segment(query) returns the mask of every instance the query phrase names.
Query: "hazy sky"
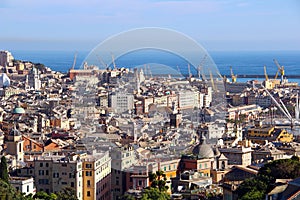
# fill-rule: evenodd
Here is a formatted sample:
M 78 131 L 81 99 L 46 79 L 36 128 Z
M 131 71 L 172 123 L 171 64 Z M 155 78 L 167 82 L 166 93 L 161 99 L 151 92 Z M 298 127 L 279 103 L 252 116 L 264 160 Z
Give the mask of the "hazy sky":
M 300 50 L 300 0 L 253 0 L 249 1 L 239 0 L 106 0 L 0 0 L 0 49 L 16 50 L 20 49 L 63 50 L 67 49 L 74 50 L 89 50 L 109 36 L 134 28 L 147 27 L 160 27 L 173 29 L 183 33 L 193 38 L 209 50 Z

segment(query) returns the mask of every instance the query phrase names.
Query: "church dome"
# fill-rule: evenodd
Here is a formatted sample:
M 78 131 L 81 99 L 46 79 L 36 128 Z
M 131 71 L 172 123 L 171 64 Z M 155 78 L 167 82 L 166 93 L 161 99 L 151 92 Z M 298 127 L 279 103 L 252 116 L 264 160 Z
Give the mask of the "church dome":
M 25 112 L 25 110 L 21 107 L 15 107 L 13 110 L 13 114 L 24 114 Z
M 206 143 L 206 139 L 205 136 L 202 136 L 199 142 L 199 144 L 198 144 L 194 147 L 193 151 L 192 151 L 194 155 L 196 155 L 200 158 L 213 158 L 214 156 L 214 152 L 212 148 L 209 144 Z

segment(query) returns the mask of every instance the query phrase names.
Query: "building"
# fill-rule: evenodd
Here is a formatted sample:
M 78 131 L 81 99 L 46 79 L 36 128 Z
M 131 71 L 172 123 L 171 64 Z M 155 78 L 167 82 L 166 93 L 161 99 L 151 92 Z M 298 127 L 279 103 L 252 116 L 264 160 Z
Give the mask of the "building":
M 246 166 L 251 165 L 251 160 L 252 162 L 251 155 L 252 151 L 251 147 L 246 147 L 242 146 L 240 147 L 231 147 L 219 148 L 220 153 L 225 155 L 224 156 L 228 159 L 228 165 L 241 165 Z
M 8 76 L 4 73 L 1 73 L 0 76 L 0 88 L 7 87 L 11 86 L 10 85 L 10 80 Z
M 110 94 L 109 95 L 108 102 L 108 106 L 114 109 L 116 113 L 121 113 L 131 111 L 134 109 L 134 97 L 132 94 L 128 94 L 123 92 L 114 92 Z
M 88 155 L 83 158 L 82 168 L 83 186 L 83 199 L 86 200 L 107 200 L 111 199 L 111 159 L 109 155 L 109 152 L 105 152 L 100 154 Z
M 12 56 L 11 52 L 7 51 L 0 51 L 0 66 L 4 67 L 8 66 L 12 66 L 13 64 L 14 57 Z
M 263 126 L 261 122 L 257 122 L 255 127 L 251 128 L 248 129 L 248 137 L 246 137 L 254 143 L 263 144 L 265 144 L 266 139 L 269 142 L 273 142 L 277 141 L 278 142 L 289 143 L 293 141 L 293 134 L 287 132 L 285 129 L 277 128 L 275 126 L 271 126 L 267 125 Z
M 78 154 L 73 154 L 69 156 L 57 156 L 39 157 L 34 160 L 34 169 L 33 167 L 36 188 L 37 192 L 42 191 L 49 193 L 55 193 L 60 191 L 66 187 L 70 187 L 75 189 L 78 199 L 83 200 L 95 199 L 98 200 L 107 200 L 111 199 L 110 192 L 111 170 L 109 152 L 97 153 L 94 155 L 87 155 L 86 153 Z
M 29 88 L 35 90 L 40 90 L 41 88 L 41 84 L 40 75 L 38 69 L 37 69 L 34 67 L 33 66 L 30 72 L 26 77 L 26 82 Z
M 23 149 L 24 141 L 22 140 L 22 136 L 19 130 L 18 130 L 14 127 L 9 133 L 7 137 L 6 145 L 7 147 L 6 152 L 7 154 L 15 156 L 17 161 L 22 162 L 24 161 L 24 153 Z
M 18 191 L 26 195 L 32 194 L 33 196 L 36 193 L 36 189 L 34 185 L 34 179 L 31 177 L 10 177 L 9 183 Z
M 137 159 L 133 147 L 129 146 L 126 146 L 122 147 L 117 147 L 112 149 L 110 153 L 111 159 L 111 173 L 112 181 L 111 185 L 113 200 L 117 200 L 119 197 L 123 195 L 126 190 L 126 171 L 128 171 L 130 167 L 137 163 Z

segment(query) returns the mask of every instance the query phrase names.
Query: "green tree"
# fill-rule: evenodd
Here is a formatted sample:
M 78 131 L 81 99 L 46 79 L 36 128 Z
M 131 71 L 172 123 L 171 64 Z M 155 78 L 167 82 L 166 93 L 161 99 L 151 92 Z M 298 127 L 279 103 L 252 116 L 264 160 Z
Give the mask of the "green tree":
M 1 179 L 0 180 L 0 200 L 14 199 L 15 200 L 31 200 L 31 199 L 24 196 L 8 183 Z
M 300 176 L 300 163 L 299 158 L 294 157 L 291 159 L 286 159 L 276 160 L 272 162 L 265 164 L 262 168 L 261 167 L 257 176 L 253 178 L 247 179 L 238 187 L 237 192 L 240 199 L 244 200 L 253 199 L 253 200 L 260 199 L 264 199 L 264 195 L 270 191 L 275 187 L 275 183 L 276 179 L 293 179 Z
M 78 200 L 75 189 L 71 187 L 65 187 L 63 190 L 57 193 L 57 200 Z
M 43 191 L 40 191 L 36 193 L 33 197 L 35 199 L 51 200 L 56 200 L 57 198 L 57 197 L 54 193 L 48 194 L 47 193 Z
M 7 184 L 9 182 L 9 178 L 7 166 L 7 162 L 5 156 L 3 156 L 1 157 L 0 170 L 0 179 L 4 180 Z
M 168 186 L 166 186 L 166 180 L 167 180 L 166 176 L 162 170 L 157 171 L 154 175 L 154 173 L 149 173 L 149 179 L 151 183 L 151 187 L 154 188 L 158 188 L 160 192 L 161 191 L 164 192 L 168 190 Z
M 170 195 L 169 195 L 165 192 L 160 191 L 158 188 L 155 188 L 152 187 L 145 189 L 143 192 L 141 200 L 168 200 L 170 199 Z
M 167 195 L 168 186 L 166 186 L 166 180 L 167 180 L 166 176 L 162 170 L 160 170 L 155 173 L 149 173 L 149 179 L 151 183 L 150 187 L 145 189 L 142 193 L 142 200 L 166 200 L 170 199 L 170 195 L 168 193 Z

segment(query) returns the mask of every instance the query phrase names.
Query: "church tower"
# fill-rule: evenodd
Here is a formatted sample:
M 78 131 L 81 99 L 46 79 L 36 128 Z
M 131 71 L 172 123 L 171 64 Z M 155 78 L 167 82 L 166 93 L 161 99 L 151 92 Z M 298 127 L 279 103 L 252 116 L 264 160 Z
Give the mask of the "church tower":
M 7 135 L 6 147 L 7 145 L 6 153 L 12 155 L 16 157 L 17 161 L 24 161 L 24 154 L 23 149 L 24 141 L 22 140 L 22 136 L 20 132 L 14 127 L 9 133 L 8 137 Z

